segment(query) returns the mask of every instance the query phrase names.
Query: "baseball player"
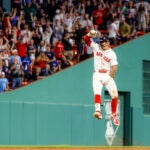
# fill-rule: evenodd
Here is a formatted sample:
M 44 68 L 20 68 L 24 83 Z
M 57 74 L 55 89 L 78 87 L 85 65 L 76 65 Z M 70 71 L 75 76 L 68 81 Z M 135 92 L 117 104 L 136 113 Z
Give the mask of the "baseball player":
M 93 82 L 93 88 L 94 96 L 95 110 L 94 117 L 98 119 L 102 119 L 101 104 L 102 104 L 101 95 L 102 90 L 103 86 L 105 86 L 109 92 L 110 95 L 112 99 L 111 102 L 111 109 L 112 113 L 111 115 L 111 119 L 115 125 L 119 126 L 120 124 L 119 119 L 118 121 L 116 113 L 118 101 L 118 92 L 116 84 L 114 80 L 115 74 L 117 72 L 118 64 L 117 57 L 114 51 L 110 48 L 110 44 L 109 39 L 105 36 L 101 37 L 100 40 L 100 44 L 98 44 L 92 41 L 92 38 L 96 36 L 97 32 L 98 31 L 92 30 L 89 33 L 84 36 L 84 40 L 88 46 L 89 46 L 92 48 L 94 55 L 94 63 Z

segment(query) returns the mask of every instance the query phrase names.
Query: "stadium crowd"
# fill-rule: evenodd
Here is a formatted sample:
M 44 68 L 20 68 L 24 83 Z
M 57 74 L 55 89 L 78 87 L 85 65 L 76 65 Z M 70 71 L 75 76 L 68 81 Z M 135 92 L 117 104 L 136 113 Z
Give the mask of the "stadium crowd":
M 93 40 L 98 43 L 100 39 L 104 34 L 109 37 L 111 46 L 114 47 L 135 38 L 140 35 L 149 32 L 150 28 L 150 23 L 149 19 L 150 15 L 150 4 L 143 0 L 135 1 L 137 0 L 12 0 L 11 12 L 7 12 L 6 8 L 1 7 L 0 10 L 0 92 L 11 90 L 22 86 L 55 73 L 63 69 L 74 65 L 88 58 L 93 56 L 91 48 L 86 45 L 82 39 L 87 32 L 92 29 L 97 30 L 97 36 Z

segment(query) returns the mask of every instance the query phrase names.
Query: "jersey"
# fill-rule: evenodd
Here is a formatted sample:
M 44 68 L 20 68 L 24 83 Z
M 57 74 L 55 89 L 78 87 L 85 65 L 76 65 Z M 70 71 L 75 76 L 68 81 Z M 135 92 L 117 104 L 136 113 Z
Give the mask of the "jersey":
M 111 68 L 111 66 L 116 65 L 118 65 L 118 63 L 116 55 L 112 49 L 110 48 L 109 50 L 105 51 L 103 51 L 99 45 L 99 44 L 92 42 L 90 46 L 92 47 L 94 55 L 94 67 L 95 71 L 102 70 L 103 70 L 103 69 L 108 71 L 109 72 Z
M 103 50 L 102 49 L 99 44 L 96 43 L 91 40 L 89 36 L 85 35 L 84 40 L 88 46 L 90 46 L 92 48 L 94 56 L 94 70 L 96 71 L 103 70 L 103 69 L 108 71 L 109 72 L 111 68 L 111 66 L 118 65 L 117 57 L 114 51 L 110 48 L 110 49 L 105 51 Z

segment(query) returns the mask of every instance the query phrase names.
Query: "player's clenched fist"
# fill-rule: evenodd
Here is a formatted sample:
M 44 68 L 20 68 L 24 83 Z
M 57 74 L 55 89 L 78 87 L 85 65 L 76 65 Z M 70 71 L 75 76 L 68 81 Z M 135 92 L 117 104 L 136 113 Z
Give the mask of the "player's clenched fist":
M 90 30 L 89 34 L 88 32 L 88 36 L 93 37 L 95 37 L 97 35 L 97 31 L 93 30 Z

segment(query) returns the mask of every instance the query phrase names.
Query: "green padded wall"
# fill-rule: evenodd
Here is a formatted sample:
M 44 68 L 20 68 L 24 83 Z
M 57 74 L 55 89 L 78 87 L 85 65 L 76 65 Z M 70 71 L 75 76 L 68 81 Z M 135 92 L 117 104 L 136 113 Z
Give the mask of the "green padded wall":
M 93 102 L 92 80 L 93 64 L 93 57 L 73 67 L 69 68 L 37 82 L 35 82 L 25 87 L 17 89 L 16 90 L 0 94 L 0 144 L 3 145 L 60 145 L 106 145 L 104 134 L 105 134 L 105 120 L 99 121 L 93 118 L 94 107 Z M 131 92 L 131 106 L 133 110 L 132 116 L 133 120 L 132 129 L 132 144 L 135 145 L 137 144 L 142 145 L 149 145 L 150 134 L 146 132 L 149 127 L 150 118 L 143 115 L 142 106 L 142 60 L 150 60 L 150 52 L 149 47 L 150 35 L 148 34 L 144 36 L 118 47 L 114 49 L 118 56 L 119 68 L 116 78 L 116 82 L 118 86 L 118 91 Z M 138 121 L 140 115 L 140 123 Z M 142 123 L 145 123 L 143 128 Z
M 135 145 L 150 145 L 149 138 L 150 140 L 150 132 L 147 133 L 149 127 L 148 127 L 150 123 L 150 116 L 146 116 L 143 114 L 142 101 L 143 79 L 142 74 L 143 76 L 142 64 L 143 60 L 149 60 L 150 62 L 150 50 L 149 46 L 150 40 L 150 33 L 146 35 L 141 37 L 135 40 L 116 48 L 115 50 L 118 56 L 119 64 L 119 69 L 117 77 L 117 83 L 119 91 L 131 92 L 131 106 L 133 110 L 132 119 L 133 117 L 132 124 L 132 144 Z

